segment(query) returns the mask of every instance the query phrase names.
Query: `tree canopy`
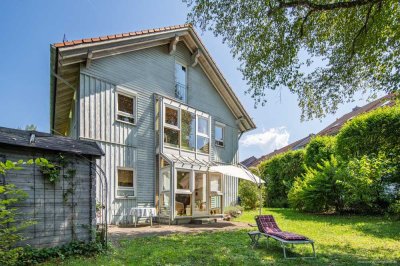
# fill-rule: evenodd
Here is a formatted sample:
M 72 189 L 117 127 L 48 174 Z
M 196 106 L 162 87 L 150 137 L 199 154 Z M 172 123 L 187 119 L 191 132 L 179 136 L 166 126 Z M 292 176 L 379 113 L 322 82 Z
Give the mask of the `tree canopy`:
M 223 37 L 223 41 L 229 45 L 232 53 L 241 63 L 240 69 L 249 86 L 248 92 L 255 99 L 255 105 L 266 103 L 266 89 L 274 90 L 287 87 L 290 91 L 298 96 L 298 103 L 302 111 L 302 119 L 322 118 L 326 113 L 335 113 L 339 103 L 351 101 L 357 91 L 368 92 L 370 97 L 381 91 L 390 92 L 399 90 L 400 72 L 400 12 L 399 1 L 395 0 L 244 0 L 237 1 L 223 0 L 183 0 L 192 8 L 187 19 L 204 30 L 211 30 L 215 35 Z

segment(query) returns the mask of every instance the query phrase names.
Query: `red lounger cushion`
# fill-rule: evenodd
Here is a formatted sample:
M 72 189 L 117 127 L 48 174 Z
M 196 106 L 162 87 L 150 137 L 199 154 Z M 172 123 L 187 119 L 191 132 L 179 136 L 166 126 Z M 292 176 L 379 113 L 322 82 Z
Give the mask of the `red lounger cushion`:
M 281 238 L 285 240 L 304 240 L 308 239 L 304 236 L 288 232 L 284 232 L 279 228 L 272 215 L 264 215 L 262 216 L 258 216 L 256 219 L 257 225 L 259 229 L 260 232 L 272 235 Z

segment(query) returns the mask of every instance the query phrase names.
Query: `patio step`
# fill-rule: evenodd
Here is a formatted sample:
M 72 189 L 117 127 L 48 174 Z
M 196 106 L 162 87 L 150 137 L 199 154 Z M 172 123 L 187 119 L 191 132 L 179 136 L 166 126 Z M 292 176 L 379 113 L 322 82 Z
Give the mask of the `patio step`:
M 217 219 L 215 218 L 194 218 L 196 219 L 192 219 L 191 222 L 193 224 L 212 224 L 217 222 Z

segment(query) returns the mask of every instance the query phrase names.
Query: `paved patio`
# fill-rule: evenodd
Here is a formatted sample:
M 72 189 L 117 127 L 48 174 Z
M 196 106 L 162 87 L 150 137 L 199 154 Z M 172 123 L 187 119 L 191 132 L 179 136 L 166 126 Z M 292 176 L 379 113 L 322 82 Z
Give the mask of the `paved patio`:
M 141 224 L 136 227 L 132 226 L 123 226 L 109 225 L 109 237 L 113 240 L 133 238 L 151 236 L 156 236 L 172 234 L 189 233 L 200 233 L 205 232 L 224 231 L 228 231 L 241 229 L 245 229 L 251 228 L 247 223 L 226 221 L 218 221 L 217 223 L 209 224 L 192 224 L 176 225 L 154 224 L 151 228 L 149 224 Z

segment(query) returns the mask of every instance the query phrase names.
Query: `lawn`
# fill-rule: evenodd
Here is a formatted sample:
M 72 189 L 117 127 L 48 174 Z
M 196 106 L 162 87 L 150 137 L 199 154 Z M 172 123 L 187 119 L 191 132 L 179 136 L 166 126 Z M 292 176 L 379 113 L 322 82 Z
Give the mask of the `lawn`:
M 365 265 L 378 263 L 383 264 L 395 264 L 400 263 L 400 221 L 391 221 L 387 218 L 370 216 L 342 216 L 305 214 L 286 209 L 264 209 L 262 213 L 274 215 L 281 229 L 306 235 L 315 240 L 316 244 L 317 259 L 306 259 L 284 260 L 281 247 L 271 241 L 268 249 L 264 238 L 259 247 L 254 249 L 250 248 L 250 241 L 245 230 L 213 233 L 203 233 L 195 235 L 176 235 L 156 237 L 149 237 L 131 240 L 123 240 L 108 253 L 91 258 L 78 257 L 69 259 L 64 262 L 65 265 L 199 265 L 264 265 L 268 264 L 293 265 L 305 264 L 314 265 L 351 265 L 360 264 Z M 298 245 L 289 255 L 295 256 L 311 254 L 311 247 Z M 254 212 L 246 212 L 237 221 L 254 223 L 253 217 L 258 213 Z

